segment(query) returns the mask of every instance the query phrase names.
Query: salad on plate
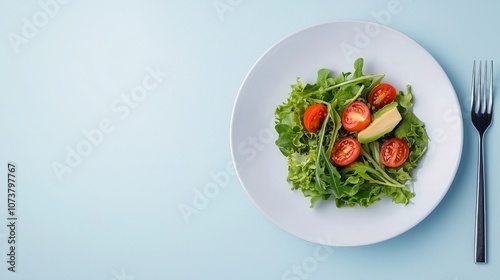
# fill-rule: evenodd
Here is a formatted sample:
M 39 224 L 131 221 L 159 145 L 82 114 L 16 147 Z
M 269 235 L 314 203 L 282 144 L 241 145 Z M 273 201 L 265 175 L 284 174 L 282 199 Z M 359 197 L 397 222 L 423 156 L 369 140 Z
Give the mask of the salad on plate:
M 310 207 L 314 207 L 319 200 L 334 200 L 337 207 L 356 206 L 368 207 L 381 200 L 383 196 L 391 198 L 394 203 L 407 205 L 415 195 L 410 185 L 415 179 L 414 171 L 428 149 L 428 138 L 424 124 L 412 111 L 413 104 L 411 86 L 399 91 L 392 85 L 383 82 L 385 74 L 363 74 L 364 59 L 358 58 L 354 63 L 354 72 L 343 72 L 334 77 L 330 69 L 318 69 L 317 79 L 314 84 L 304 82 L 297 78 L 286 101 L 276 107 L 275 115 L 278 138 L 275 143 L 288 162 L 288 174 L 286 180 L 291 183 L 291 190 L 301 190 L 304 196 L 310 198 Z

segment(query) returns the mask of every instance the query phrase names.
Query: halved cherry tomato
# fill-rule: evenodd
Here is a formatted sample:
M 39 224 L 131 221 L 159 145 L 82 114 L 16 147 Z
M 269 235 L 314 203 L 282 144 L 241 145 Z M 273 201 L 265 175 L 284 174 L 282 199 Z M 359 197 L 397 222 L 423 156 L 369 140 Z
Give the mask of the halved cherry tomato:
M 343 111 L 341 119 L 343 127 L 347 130 L 351 132 L 355 132 L 360 131 L 367 127 L 371 121 L 371 116 L 370 111 L 366 104 L 360 101 L 354 101 Z
M 336 142 L 332 150 L 331 155 L 331 160 L 336 164 L 340 166 L 345 166 L 350 164 L 355 161 L 358 157 L 361 151 L 361 146 L 359 142 L 354 138 L 350 136 L 348 136 L 340 139 Z
M 327 107 L 322 104 L 318 103 L 312 105 L 307 108 L 304 114 L 303 121 L 305 127 L 308 131 L 313 133 L 319 131 L 327 115 Z
M 368 101 L 374 108 L 379 109 L 392 102 L 395 101 L 397 93 L 396 89 L 391 85 L 386 83 L 384 83 L 376 86 L 372 89 L 368 97 Z
M 409 147 L 406 141 L 402 139 L 396 138 L 392 138 L 385 141 L 382 145 L 380 153 L 380 157 L 382 164 L 388 167 L 398 167 L 402 165 L 408 158 L 409 154 Z

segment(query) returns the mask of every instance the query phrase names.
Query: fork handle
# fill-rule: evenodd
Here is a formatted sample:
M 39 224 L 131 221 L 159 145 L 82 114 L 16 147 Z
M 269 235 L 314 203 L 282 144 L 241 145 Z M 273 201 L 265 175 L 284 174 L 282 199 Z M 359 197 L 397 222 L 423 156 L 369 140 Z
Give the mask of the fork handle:
M 485 175 L 484 164 L 483 141 L 483 136 L 481 133 L 479 136 L 479 152 L 477 181 L 476 198 L 475 237 L 475 263 L 486 263 L 486 220 L 485 197 Z

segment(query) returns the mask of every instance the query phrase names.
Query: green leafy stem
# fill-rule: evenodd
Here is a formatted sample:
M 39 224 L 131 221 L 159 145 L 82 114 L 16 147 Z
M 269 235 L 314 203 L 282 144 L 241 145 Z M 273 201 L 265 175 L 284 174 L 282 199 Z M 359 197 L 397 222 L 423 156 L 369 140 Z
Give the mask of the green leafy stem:
M 361 150 L 361 153 L 364 158 L 367 159 L 370 164 L 374 168 L 373 170 L 369 170 L 373 175 L 377 175 L 378 178 L 384 180 L 382 181 L 374 181 L 374 183 L 380 184 L 393 187 L 401 187 L 399 188 L 405 187 L 405 184 L 403 184 L 394 179 L 386 173 L 385 169 L 381 166 L 379 162 L 377 162 L 366 150 L 364 145 Z

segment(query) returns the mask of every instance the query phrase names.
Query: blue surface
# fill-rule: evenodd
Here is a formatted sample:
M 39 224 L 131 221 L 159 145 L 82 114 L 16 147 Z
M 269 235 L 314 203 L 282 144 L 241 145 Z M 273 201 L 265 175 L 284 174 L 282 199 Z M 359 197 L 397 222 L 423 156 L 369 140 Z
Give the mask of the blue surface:
M 2 132 L 0 186 L 0 279 L 15 280 L 48 279 L 94 280 L 219 279 L 498 279 L 500 274 L 499 207 L 495 202 L 500 195 L 497 155 L 500 132 L 495 122 L 486 136 L 488 199 L 488 265 L 476 265 L 473 261 L 473 239 L 477 136 L 470 122 L 468 105 L 472 59 L 490 59 L 500 61 L 498 28 L 500 3 L 443 3 L 435 1 L 302 1 L 274 2 L 235 0 L 197 1 L 70 1 L 43 0 L 19 3 L 12 1 L 0 1 L 0 82 L 2 95 L 0 125 Z M 464 151 L 456 179 L 441 204 L 419 225 L 396 238 L 374 245 L 350 248 L 324 247 L 301 240 L 279 229 L 264 217 L 249 200 L 230 166 L 229 125 L 232 107 L 239 87 L 249 69 L 262 54 L 277 41 L 304 27 L 339 19 L 355 19 L 379 22 L 405 33 L 426 48 L 444 68 L 457 91 L 464 119 Z M 7 164 L 10 160 L 16 164 L 16 273 L 8 271 L 9 237 L 7 202 Z M 205 188 L 211 188 L 210 198 L 200 199 L 199 193 Z M 180 209 L 191 209 L 191 215 L 183 215 Z M 53 167 L 59 166 L 59 178 Z

